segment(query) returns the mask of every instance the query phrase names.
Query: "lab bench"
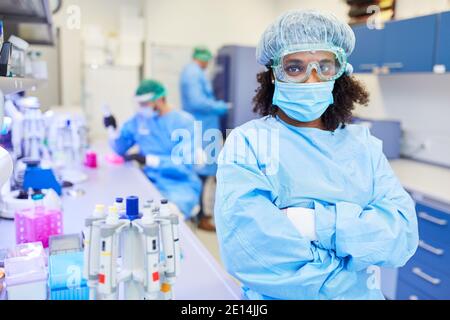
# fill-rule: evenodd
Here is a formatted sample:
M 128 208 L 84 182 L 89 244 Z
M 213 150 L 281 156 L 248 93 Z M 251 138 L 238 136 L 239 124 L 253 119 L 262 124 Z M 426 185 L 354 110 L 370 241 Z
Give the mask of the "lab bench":
M 450 170 L 409 160 L 391 160 L 391 166 L 403 185 L 411 194 L 415 200 L 419 224 L 420 245 L 416 253 L 404 267 L 397 270 L 383 270 L 384 292 L 388 299 L 450 299 Z M 160 194 L 139 169 L 131 164 L 116 166 L 105 162 L 102 153 L 99 154 L 99 169 L 85 169 L 89 178 L 87 182 L 77 185 L 75 189 L 85 194 L 76 197 L 65 195 L 63 199 L 64 213 L 64 234 L 78 233 L 84 228 L 84 219 L 92 212 L 96 203 L 110 204 L 117 196 L 137 195 L 140 199 L 161 199 Z M 181 274 L 174 288 L 176 299 L 203 299 L 207 300 L 222 299 L 241 299 L 241 288 L 223 269 L 215 260 L 186 224 L 182 221 L 180 228 L 183 258 Z M 15 230 L 13 221 L 0 220 L 0 248 L 15 246 Z M 106 147 L 95 148 L 104 151 Z
M 118 166 L 104 162 L 104 154 L 99 153 L 99 167 L 95 169 L 85 169 L 89 178 L 87 182 L 76 185 L 75 189 L 81 192 L 74 192 L 79 196 L 70 196 L 65 193 L 63 197 L 63 208 L 64 234 L 80 233 L 83 229 L 85 220 L 92 212 L 96 204 L 113 204 L 115 197 L 138 196 L 142 201 L 151 199 L 160 200 L 161 196 L 158 191 L 139 169 L 131 164 Z M 184 300 L 241 300 L 241 287 L 225 271 L 215 260 L 191 230 L 184 222 L 180 222 L 180 242 L 182 254 L 181 273 L 174 286 L 175 299 Z M 0 248 L 11 247 L 15 246 L 15 227 L 13 221 L 0 220 Z M 102 145 L 98 150 L 107 150 Z
M 409 160 L 395 160 L 390 163 L 403 185 L 410 193 L 416 203 L 419 232 L 419 246 L 415 254 L 404 267 L 398 269 L 398 273 L 396 289 L 396 299 L 407 300 L 423 300 L 450 299 L 450 175 L 450 170 Z

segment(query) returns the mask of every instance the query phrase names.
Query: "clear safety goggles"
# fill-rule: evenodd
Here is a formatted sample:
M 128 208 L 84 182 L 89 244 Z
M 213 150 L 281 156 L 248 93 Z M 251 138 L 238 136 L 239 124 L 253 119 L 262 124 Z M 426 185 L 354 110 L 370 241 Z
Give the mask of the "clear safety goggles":
M 343 75 L 348 69 L 347 57 L 343 49 L 338 47 L 313 45 L 304 45 L 300 47 L 291 48 L 282 52 L 272 65 L 273 72 L 278 81 L 294 83 L 305 83 L 310 77 L 314 69 L 318 77 L 321 81 L 334 81 Z

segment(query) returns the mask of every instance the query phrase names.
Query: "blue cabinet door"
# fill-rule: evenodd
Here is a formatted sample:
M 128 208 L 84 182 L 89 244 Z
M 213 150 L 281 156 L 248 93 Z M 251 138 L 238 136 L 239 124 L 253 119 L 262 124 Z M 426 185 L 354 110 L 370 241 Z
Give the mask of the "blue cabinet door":
M 411 285 L 403 280 L 399 280 L 398 283 L 397 289 L 396 300 L 434 300 L 436 299 L 424 293 L 420 290 Z
M 450 12 L 446 12 L 439 15 L 438 20 L 439 18 L 438 31 L 437 43 L 436 60 L 436 64 L 443 65 L 446 67 L 446 71 L 450 73 Z
M 349 62 L 353 65 L 355 72 L 360 73 L 367 73 L 372 72 L 373 69 L 380 66 L 381 62 L 383 47 L 383 38 L 384 30 L 369 29 L 366 24 L 353 27 L 356 38 L 356 44 L 354 52 L 349 58 Z
M 384 43 L 382 59 L 382 65 L 389 68 L 390 73 L 411 72 L 433 72 L 436 43 L 436 38 L 438 15 L 430 15 L 411 19 L 397 21 L 393 21 L 386 23 L 384 31 Z

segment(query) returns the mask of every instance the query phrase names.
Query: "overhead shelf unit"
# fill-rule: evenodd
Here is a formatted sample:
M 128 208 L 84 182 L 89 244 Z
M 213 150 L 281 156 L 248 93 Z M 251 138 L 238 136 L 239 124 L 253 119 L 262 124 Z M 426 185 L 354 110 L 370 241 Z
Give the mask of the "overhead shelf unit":
M 8 37 L 13 34 L 25 40 L 31 44 L 42 45 L 54 45 L 54 34 L 51 9 L 48 0 L 4 0 L 0 2 L 0 20 L 4 21 L 4 31 L 6 36 Z
M 46 81 L 46 80 L 26 78 L 1 77 L 0 77 L 0 89 L 4 96 L 5 95 L 12 94 L 24 91 L 35 90 L 39 86 L 43 85 Z

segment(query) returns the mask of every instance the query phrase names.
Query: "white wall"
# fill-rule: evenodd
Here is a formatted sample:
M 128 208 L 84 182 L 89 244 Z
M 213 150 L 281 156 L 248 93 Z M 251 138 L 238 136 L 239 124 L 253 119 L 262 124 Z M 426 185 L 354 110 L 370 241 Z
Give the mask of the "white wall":
M 146 22 L 146 48 L 153 44 L 186 47 L 191 47 L 198 44 L 207 45 L 214 51 L 226 44 L 235 44 L 255 46 L 261 34 L 274 19 L 285 11 L 293 9 L 315 9 L 334 12 L 340 19 L 347 20 L 348 7 L 344 0 L 228 0 L 163 0 L 65 0 L 63 9 L 54 19 L 56 25 L 61 27 L 61 72 L 62 102 L 66 105 L 78 105 L 82 104 L 81 87 L 82 79 L 81 30 L 72 30 L 67 27 L 68 16 L 67 9 L 69 5 L 78 5 L 81 10 L 81 27 L 90 24 L 99 24 L 106 33 L 117 33 L 120 5 L 126 3 L 142 6 Z M 372 98 L 370 107 L 359 112 L 363 115 L 376 118 L 397 117 L 403 121 L 406 128 L 420 127 L 422 131 L 418 135 L 423 136 L 425 130 L 439 128 L 444 124 L 437 121 L 435 126 L 429 127 L 417 124 L 415 119 L 421 111 L 417 111 L 427 98 L 427 110 L 433 114 L 442 114 L 448 117 L 447 111 L 449 98 L 446 90 L 438 86 L 429 88 L 434 94 L 421 96 L 421 83 L 425 80 L 432 84 L 446 78 L 433 75 L 426 76 L 408 75 L 409 90 L 407 95 L 398 94 L 406 89 L 402 77 L 389 76 L 381 78 L 370 76 L 358 76 L 366 83 Z M 450 9 L 450 0 L 429 0 L 425 1 L 397 0 L 397 19 L 428 14 Z M 145 76 L 151 76 L 151 65 L 146 63 Z M 151 61 L 151 49 L 146 51 L 145 62 Z M 441 137 L 448 134 L 445 130 L 435 134 Z M 398 110 L 407 111 L 408 117 L 403 117 L 404 113 Z M 423 155 L 429 151 L 421 150 Z M 48 88 L 48 90 L 55 90 L 58 88 Z M 440 137 L 435 140 L 443 141 Z M 447 155 L 441 158 L 448 159 Z
M 230 0 L 226 1 L 220 0 L 146 0 L 146 4 L 147 36 L 147 46 L 153 43 L 159 45 L 173 45 L 186 46 L 205 45 L 214 51 L 227 44 L 233 44 L 255 46 L 264 30 L 274 18 L 276 0 Z M 146 64 L 145 76 L 151 75 L 150 65 Z M 150 55 L 145 60 L 150 61 Z M 146 54 L 151 54 L 149 49 Z
M 281 14 L 286 11 L 296 9 L 312 9 L 331 12 L 344 21 L 348 21 L 348 14 L 349 8 L 345 1 L 341 0 L 292 0 L 274 0 L 276 5 L 275 10 L 276 8 L 277 15 Z
M 403 74 L 376 77 L 372 75 L 357 75 L 366 85 L 371 95 L 371 100 L 368 108 L 358 108 L 356 114 L 363 117 L 374 119 L 393 119 L 401 121 L 404 134 L 402 153 L 420 160 L 450 166 L 450 127 L 447 119 L 450 119 L 450 91 L 448 90 L 450 82 L 450 75 L 422 74 Z M 408 18 L 450 10 L 450 0 L 433 0 L 421 1 L 397 0 L 397 19 Z
M 125 3 L 142 7 L 142 0 L 103 0 L 64 0 L 63 7 L 54 17 L 54 22 L 55 26 L 60 27 L 61 37 L 60 50 L 62 71 L 61 69 L 62 104 L 67 105 L 74 106 L 82 104 L 82 98 L 81 94 L 82 90 L 82 48 L 81 33 L 84 26 L 92 24 L 96 24 L 101 26 L 105 33 L 117 33 L 120 5 Z M 81 14 L 81 29 L 73 29 L 69 28 L 68 23 L 71 17 L 70 13 L 66 10 L 72 5 L 79 6 Z
M 36 91 L 32 92 L 27 92 L 27 95 L 36 96 L 40 100 L 41 106 L 44 110 L 51 106 L 60 104 L 60 84 L 59 75 L 58 48 L 54 46 L 53 47 L 49 46 L 33 45 L 32 50 L 40 51 L 41 55 L 41 59 L 48 62 L 47 63 L 48 79 L 46 84 L 38 87 Z
M 402 19 L 409 18 L 417 16 L 425 15 L 450 10 L 450 0 L 431 0 L 421 1 L 401 0 L 397 0 L 396 5 L 396 19 Z
M 227 1 L 219 0 L 108 0 L 65 0 L 63 9 L 54 18 L 55 25 L 61 27 L 61 91 L 61 100 L 64 105 L 81 105 L 81 82 L 82 76 L 81 69 L 81 30 L 72 30 L 67 27 L 69 16 L 66 9 L 73 4 L 81 8 L 81 27 L 93 23 L 101 25 L 106 32 L 115 33 L 117 30 L 120 5 L 126 3 L 145 7 L 144 12 L 147 22 L 147 44 L 192 46 L 198 44 L 205 44 L 216 50 L 224 44 L 256 45 L 258 38 L 269 23 L 286 10 L 306 8 L 330 11 L 343 19 L 347 19 L 348 8 L 343 0 L 231 0 Z M 431 0 L 423 1 L 397 0 L 397 18 L 403 18 L 450 9 L 450 0 Z M 57 91 L 55 84 L 50 84 L 46 91 Z M 147 64 L 145 71 L 145 75 L 150 75 L 150 68 Z M 57 94 L 52 94 L 53 98 L 48 100 L 53 101 Z M 56 63 L 50 58 L 49 63 Z
M 450 75 L 422 74 L 404 74 L 375 77 L 368 75 L 356 75 L 364 81 L 371 95 L 371 101 L 368 108 L 359 107 L 355 113 L 359 116 L 372 119 L 392 119 L 401 121 L 404 134 L 402 154 L 425 161 L 450 166 L 450 127 L 447 122 L 450 117 Z
M 348 20 L 348 14 L 349 8 L 344 0 L 274 0 L 276 4 L 276 10 L 280 12 L 293 9 L 314 9 L 333 12 L 338 17 L 345 20 Z M 407 0 L 396 0 L 396 19 L 403 19 L 450 10 L 450 0 L 425 0 L 421 1 Z

